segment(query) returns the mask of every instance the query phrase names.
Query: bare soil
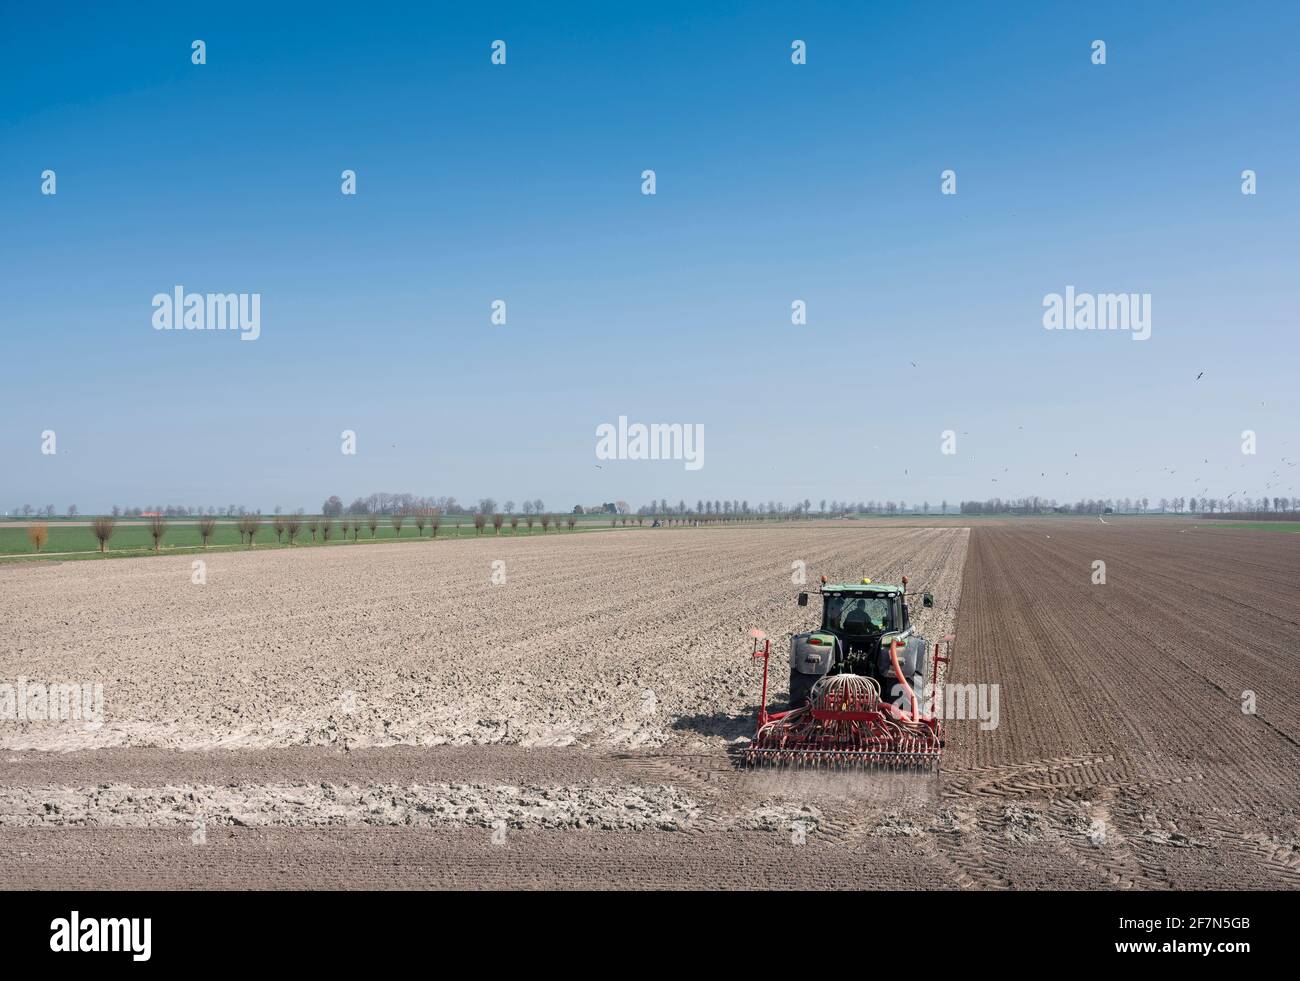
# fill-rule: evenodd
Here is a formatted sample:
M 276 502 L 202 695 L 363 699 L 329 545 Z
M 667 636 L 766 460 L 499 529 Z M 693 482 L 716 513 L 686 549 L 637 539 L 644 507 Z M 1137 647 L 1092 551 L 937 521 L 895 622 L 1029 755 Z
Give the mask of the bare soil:
M 1172 522 L 1025 521 L 936 529 L 845 525 L 626 533 L 545 540 L 498 540 L 212 557 L 206 586 L 191 585 L 188 557 L 0 569 L 0 603 L 26 613 L 0 623 L 0 679 L 104 680 L 106 717 L 100 729 L 0 721 L 0 879 L 10 888 L 564 887 L 1285 888 L 1300 886 L 1300 711 L 1287 686 L 1300 658 L 1300 548 L 1270 533 L 1202 534 Z M 806 561 L 808 580 L 909 576 L 939 600 L 922 624 L 931 638 L 957 626 L 955 681 L 1000 685 L 998 728 L 956 719 L 939 775 L 766 773 L 736 770 L 734 747 L 752 732 L 759 677 L 747 654 L 750 627 L 766 629 L 778 647 L 813 614 L 794 605 L 793 561 Z M 1092 585 L 1093 560 L 1106 561 L 1107 585 Z M 490 585 L 493 559 L 505 560 L 506 583 Z M 1255 691 L 1255 714 L 1242 714 L 1242 690 Z M 785 695 L 778 656 L 774 703 Z

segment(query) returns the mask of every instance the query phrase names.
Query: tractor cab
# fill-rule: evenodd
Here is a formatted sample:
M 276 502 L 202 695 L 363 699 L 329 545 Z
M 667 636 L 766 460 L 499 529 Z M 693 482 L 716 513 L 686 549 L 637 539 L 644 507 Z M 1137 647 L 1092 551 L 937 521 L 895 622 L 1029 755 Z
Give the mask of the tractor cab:
M 847 592 L 837 591 L 824 594 L 822 630 L 844 638 L 868 637 L 896 629 L 901 618 L 898 603 L 893 594 Z
M 901 585 L 873 582 L 866 578 L 857 583 L 823 584 L 820 591 L 823 599 L 822 621 L 818 629 L 791 637 L 791 705 L 802 704 L 818 679 L 829 674 L 851 673 L 876 679 L 883 693 L 890 693 L 897 683 L 900 671 L 910 684 L 920 684 L 925 674 L 925 640 L 912 630 L 904 577 Z M 801 592 L 798 597 L 799 606 L 808 606 L 809 593 Z M 933 606 L 933 597 L 928 592 L 923 594 L 923 606 Z M 900 652 L 900 662 L 896 667 L 892 650 L 896 645 Z
M 887 633 L 903 633 L 910 628 L 910 620 L 906 597 L 906 577 L 901 586 L 882 583 L 875 584 L 864 578 L 860 584 L 823 584 L 821 591 L 823 602 L 823 613 L 820 631 L 831 634 L 847 642 L 860 638 L 878 637 Z M 930 608 L 933 604 L 933 596 L 928 592 L 923 594 L 923 605 Z M 799 593 L 799 606 L 808 606 L 808 592 Z

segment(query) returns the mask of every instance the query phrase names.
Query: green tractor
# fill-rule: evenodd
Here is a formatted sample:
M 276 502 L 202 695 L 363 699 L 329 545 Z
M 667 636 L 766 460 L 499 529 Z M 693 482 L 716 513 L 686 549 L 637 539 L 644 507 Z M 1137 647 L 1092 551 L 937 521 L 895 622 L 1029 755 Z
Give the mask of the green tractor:
M 928 665 L 926 640 L 912 628 L 906 594 L 907 576 L 903 576 L 901 585 L 874 582 L 865 578 L 857 583 L 823 584 L 820 592 L 823 600 L 822 623 L 817 630 L 792 636 L 790 658 L 790 708 L 805 704 L 815 683 L 830 674 L 848 673 L 877 679 L 882 693 L 892 701 L 907 697 L 894 669 L 890 651 L 892 643 L 898 642 L 897 655 L 907 682 L 916 693 L 923 689 Z M 933 596 L 927 592 L 922 597 L 923 607 L 933 607 Z M 808 606 L 809 594 L 803 591 L 798 598 L 799 606 Z
M 787 712 L 768 713 L 766 706 L 770 642 L 755 631 L 754 658 L 763 660 L 763 702 L 759 708 L 758 732 L 743 756 L 750 765 L 931 767 L 936 766 L 944 743 L 943 726 L 922 704 L 929 669 L 950 660 L 935 648 L 932 661 L 926 640 L 911 626 L 905 577 L 899 585 L 862 580 L 855 583 L 828 584 L 822 577 L 822 620 L 819 628 L 790 638 L 790 700 Z M 934 606 L 932 594 L 924 592 L 921 603 L 927 608 Z M 809 594 L 800 592 L 798 605 L 808 606 Z

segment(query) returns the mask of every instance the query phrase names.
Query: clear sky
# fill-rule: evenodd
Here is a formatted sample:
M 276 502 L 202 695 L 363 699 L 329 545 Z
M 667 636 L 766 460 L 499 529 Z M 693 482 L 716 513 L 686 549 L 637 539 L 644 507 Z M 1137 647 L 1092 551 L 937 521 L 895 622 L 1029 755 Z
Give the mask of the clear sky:
M 0 383 L 0 511 L 25 503 L 101 511 L 113 503 L 306 507 L 381 491 L 544 500 L 553 509 L 604 500 L 939 499 L 1297 494 L 1300 212 L 1300 6 L 1294 3 L 430 4 L 223 4 L 9 5 L 0 37 L 0 321 L 6 370 Z M 151 298 L 180 285 L 191 291 L 261 293 L 261 335 L 153 330 Z M 1043 297 L 1065 290 L 1151 293 L 1152 335 L 1043 330 Z M 596 427 L 618 419 L 705 426 L 705 463 L 596 460 Z M 489 323 L 492 300 L 507 301 L 507 324 Z M 342 170 L 357 171 L 357 195 L 340 193 Z M 957 195 L 939 193 L 943 170 L 956 171 Z M 357 454 L 340 453 L 342 430 L 357 432 Z M 642 170 L 656 170 L 657 194 L 642 195 Z M 192 40 L 206 41 L 207 64 L 191 64 Z M 792 40 L 806 41 L 807 64 L 791 64 Z M 807 325 L 790 323 L 795 299 L 807 302 Z M 1257 194 L 1240 193 L 1245 169 L 1258 173 Z M 1257 455 L 1240 452 L 1245 429 L 1257 432 Z M 43 431 L 57 433 L 57 455 L 41 454 Z M 506 65 L 490 63 L 495 39 L 507 42 Z M 57 172 L 57 194 L 41 194 L 44 170 Z M 941 432 L 957 432 L 956 454 L 941 453 Z M 1106 41 L 1106 65 L 1092 64 L 1093 40 Z

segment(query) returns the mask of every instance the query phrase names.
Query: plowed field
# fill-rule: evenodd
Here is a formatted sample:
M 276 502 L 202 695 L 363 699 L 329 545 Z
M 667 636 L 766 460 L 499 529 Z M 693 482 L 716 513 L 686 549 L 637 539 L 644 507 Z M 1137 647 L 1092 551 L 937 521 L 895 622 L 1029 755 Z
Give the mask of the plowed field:
M 1189 522 L 1048 520 L 927 528 L 848 524 L 601 534 L 212 555 L 198 586 L 188 557 L 0 567 L 0 603 L 19 614 L 0 623 L 0 678 L 104 683 L 103 725 L 0 721 L 0 880 L 10 887 L 674 887 L 747 886 L 987 888 L 1293 888 L 1300 884 L 1300 719 L 1294 689 L 1300 645 L 1300 548 L 1289 535 L 1200 529 Z M 953 682 L 998 687 L 996 726 L 950 718 L 950 744 L 938 776 L 787 774 L 738 772 L 732 753 L 751 731 L 760 680 L 748 657 L 748 630 L 764 628 L 779 646 L 814 615 L 793 603 L 801 561 L 808 580 L 908 576 L 937 595 L 934 611 L 915 611 L 927 636 L 958 633 Z M 784 700 L 784 672 L 777 668 L 773 702 Z M 1106 584 L 1093 584 L 1095 560 L 1105 561 Z

